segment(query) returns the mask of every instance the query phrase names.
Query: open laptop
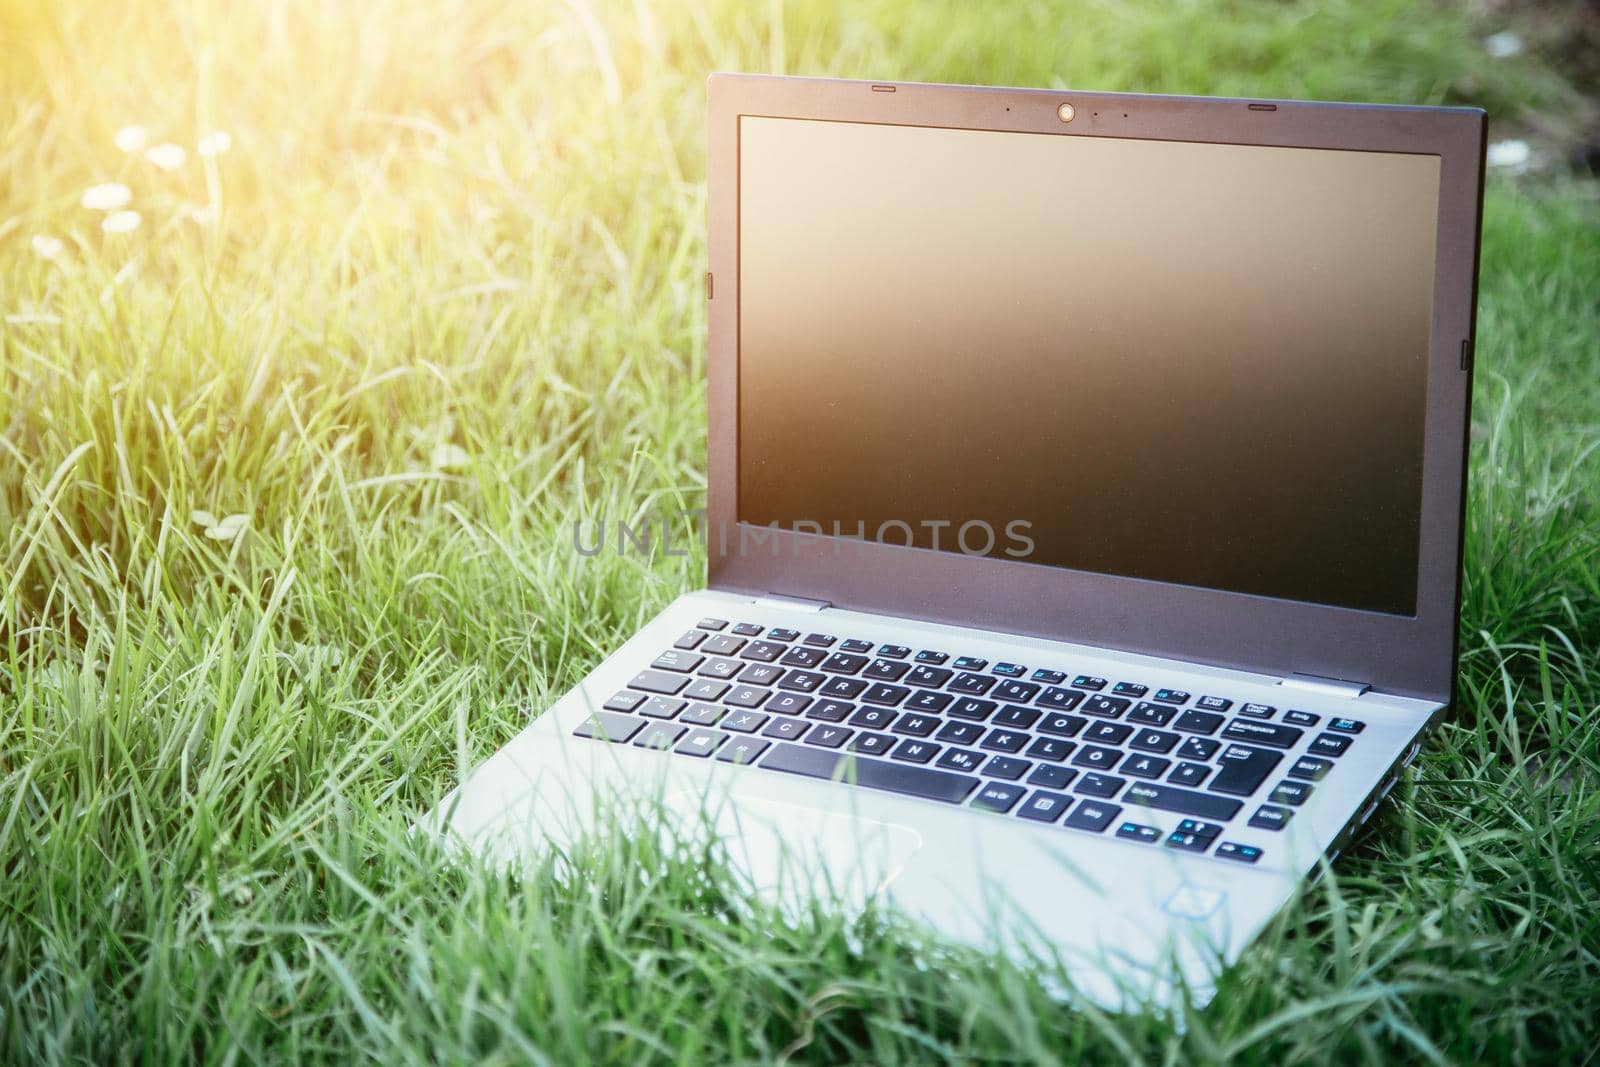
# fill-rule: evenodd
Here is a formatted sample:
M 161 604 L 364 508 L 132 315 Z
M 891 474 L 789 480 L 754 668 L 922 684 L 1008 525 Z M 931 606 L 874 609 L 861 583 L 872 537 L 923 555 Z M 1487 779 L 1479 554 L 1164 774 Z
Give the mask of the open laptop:
M 830 893 L 849 906 L 874 898 L 962 942 L 1062 958 L 1081 993 L 1110 1006 L 1169 1000 L 1180 978 L 1202 1002 L 1219 972 L 1371 814 L 1453 698 L 1485 117 L 1479 110 L 1168 97 L 720 75 L 709 82 L 708 589 L 680 597 L 439 804 L 426 823 L 483 852 L 522 857 L 595 831 L 714 832 L 758 891 L 789 902 Z

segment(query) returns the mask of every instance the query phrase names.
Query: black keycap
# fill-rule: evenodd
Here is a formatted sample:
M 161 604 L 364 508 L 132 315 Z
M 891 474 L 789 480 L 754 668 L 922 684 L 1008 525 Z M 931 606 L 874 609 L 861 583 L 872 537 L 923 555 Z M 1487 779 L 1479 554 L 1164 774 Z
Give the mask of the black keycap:
M 1272 791 L 1268 797 L 1268 801 L 1273 804 L 1285 804 L 1297 807 L 1302 805 L 1311 794 L 1314 788 L 1311 784 L 1305 782 L 1290 780 L 1286 780 L 1279 783 Z
M 1220 834 L 1224 828 L 1222 825 L 1191 818 L 1182 819 L 1176 829 L 1181 833 L 1193 834 L 1200 837 L 1208 838 L 1214 838 Z
M 632 712 L 647 698 L 644 694 L 626 691 L 619 691 L 601 705 L 605 710 L 623 713 Z
M 752 737 L 734 737 L 719 748 L 715 757 L 717 761 L 738 764 L 750 764 L 770 746 L 771 742 Z
M 1204 761 L 1209 760 L 1221 746 L 1219 741 L 1206 738 L 1192 737 L 1186 739 L 1175 754 L 1180 758 Z
M 824 698 L 816 701 L 806 712 L 806 717 L 814 720 L 833 723 L 841 722 L 856 710 L 853 704 L 837 700 Z
M 916 763 L 927 763 L 942 747 L 929 741 L 914 740 L 909 738 L 900 742 L 891 753 L 891 758 Z
M 674 649 L 693 650 L 710 635 L 700 630 L 689 630 L 679 637 L 674 643 Z
M 1001 677 L 1012 678 L 1020 678 L 1026 671 L 1026 667 L 1022 665 L 1008 662 L 995 663 L 991 672 Z
M 1031 757 L 1058 762 L 1065 760 L 1077 746 L 1073 743 L 1049 737 L 1037 737 L 1028 748 L 1026 754 Z
M 797 715 L 803 712 L 812 702 L 812 698 L 796 693 L 785 692 L 775 694 L 764 706 L 765 711 L 787 715 Z
M 729 635 L 715 635 L 707 639 L 700 647 L 701 653 L 723 656 L 731 656 L 740 651 L 747 643 L 746 639 Z
M 934 689 L 942 687 L 952 676 L 952 672 L 946 669 L 919 665 L 911 670 L 905 678 L 906 684 Z
M 985 765 L 981 773 L 987 776 L 1010 780 L 1020 779 L 1033 765 L 1030 761 L 1008 756 L 993 756 Z
M 1218 757 L 1219 770 L 1209 786 L 1211 790 L 1243 797 L 1251 796 L 1282 759 L 1281 753 L 1239 745 L 1229 744 Z
M 1172 707 L 1146 701 L 1142 701 L 1134 706 L 1128 715 L 1127 721 L 1135 724 L 1160 727 L 1166 725 L 1177 713 L 1177 709 Z
M 644 727 L 643 721 L 626 715 L 602 711 L 591 711 L 585 719 L 574 729 L 574 736 L 606 740 L 616 743 L 626 742 L 636 733 Z
M 697 673 L 702 676 L 723 680 L 732 679 L 745 665 L 737 660 L 717 658 L 709 660 L 703 664 Z
M 1010 702 L 1025 703 L 1033 699 L 1040 691 L 1041 687 L 1033 683 L 1010 679 L 1001 682 L 993 691 L 991 695 L 997 700 Z
M 838 752 L 790 744 L 778 744 L 762 761 L 760 766 L 815 778 L 852 780 L 861 786 L 952 803 L 961 803 L 980 783 L 976 777 L 898 763 L 850 757 Z
M 892 660 L 876 659 L 862 672 L 862 676 L 871 680 L 894 682 L 899 680 L 912 668 L 909 664 Z
M 1326 732 L 1314 738 L 1308 747 L 1308 754 L 1319 756 L 1337 757 L 1342 755 L 1351 744 L 1351 738 Z
M 792 647 L 779 661 L 783 665 L 792 667 L 809 668 L 816 667 L 828 658 L 827 653 L 819 649 L 802 646 Z
M 980 658 L 965 656 L 959 656 L 954 663 L 954 668 L 963 671 L 982 671 L 988 666 L 988 661 Z
M 909 688 L 883 683 L 870 685 L 861 697 L 862 702 L 887 706 L 896 706 L 910 694 Z
M 1142 782 L 1136 782 L 1129 786 L 1123 798 L 1126 803 L 1137 803 L 1150 807 L 1205 819 L 1224 821 L 1232 818 L 1242 806 L 1242 801 L 1171 786 Z
M 984 721 L 998 706 L 992 701 L 974 698 L 961 698 L 948 708 L 946 712 L 949 716 L 974 721 Z
M 1118 749 L 1085 744 L 1080 747 L 1072 759 L 1072 763 L 1077 766 L 1101 770 L 1109 770 L 1121 760 L 1123 753 Z
M 1056 687 L 1049 687 L 1038 698 L 1036 702 L 1041 707 L 1053 710 L 1068 711 L 1075 710 L 1087 694 L 1073 690 Z
M 773 720 L 761 731 L 762 735 L 783 740 L 797 740 L 809 729 L 810 724 L 798 719 L 786 718 L 779 718 Z
M 965 749 L 949 748 L 938 758 L 936 766 L 947 769 L 961 772 L 976 773 L 986 757 L 980 753 Z
M 871 684 L 861 679 L 837 677 L 826 682 L 818 691 L 822 695 L 849 700 L 854 699 Z
M 904 646 L 888 644 L 878 646 L 878 655 L 894 659 L 903 659 L 909 655 L 911 651 L 908 647 Z
M 1188 787 L 1199 787 L 1211 773 L 1211 768 L 1203 764 L 1191 762 L 1180 762 L 1168 777 L 1169 782 L 1176 785 Z
M 825 676 L 819 673 L 793 668 L 786 672 L 777 685 L 781 689 L 804 692 L 812 692 L 816 690 L 827 680 Z
M 984 728 L 978 724 L 969 722 L 949 721 L 938 731 L 937 740 L 955 744 L 973 744 L 984 734 Z
M 937 728 L 941 720 L 934 716 L 916 713 L 907 712 L 894 721 L 891 729 L 894 733 L 919 737 L 927 737 Z
M 1073 791 L 1081 794 L 1103 798 L 1113 798 L 1128 781 L 1119 777 L 1092 772 L 1085 772 L 1080 777 Z
M 793 629 L 781 628 L 772 628 L 767 631 L 767 636 L 773 640 L 785 642 L 792 642 L 798 639 L 800 635 L 799 631 Z
M 1237 714 L 1256 719 L 1269 719 L 1277 712 L 1275 706 L 1258 703 L 1246 703 L 1239 708 Z
M 1212 854 L 1217 857 L 1252 864 L 1258 862 L 1264 852 L 1259 847 L 1231 842 L 1221 842 Z
M 1034 671 L 1032 675 L 1032 680 L 1046 685 L 1055 686 L 1065 681 L 1066 677 L 1064 672 L 1040 668 Z
M 1085 700 L 1080 710 L 1087 714 L 1108 718 L 1117 718 L 1130 706 L 1130 701 L 1126 699 L 1095 694 Z
M 983 784 L 970 806 L 1000 813 L 1008 813 L 1026 791 L 1023 787 L 1002 782 L 991 782 Z
M 1154 700 L 1179 705 L 1186 703 L 1190 698 L 1191 694 L 1186 691 L 1182 691 L 1162 688 L 1155 693 Z
M 870 662 L 867 657 L 843 652 L 836 652 L 823 661 L 821 669 L 828 672 L 848 675 L 857 673 Z
M 657 670 L 644 670 L 634 676 L 628 684 L 630 688 L 646 692 L 667 695 L 675 695 L 687 684 L 688 679 L 680 675 Z
M 768 690 L 760 687 L 744 685 L 740 685 L 733 688 L 724 698 L 724 703 L 741 708 L 752 708 L 760 706 L 771 694 Z
M 1133 732 L 1133 727 L 1124 724 L 1111 722 L 1092 723 L 1084 735 L 1084 741 L 1089 742 L 1110 745 L 1119 745 L 1126 741 Z
M 632 744 L 638 747 L 661 750 L 668 749 L 686 732 L 686 728 L 676 723 L 660 722 L 651 723 L 633 739 Z
M 1215 733 L 1225 720 L 1223 715 L 1191 709 L 1181 713 L 1173 725 L 1174 729 L 1184 732 L 1207 735 Z
M 718 700 L 730 687 L 727 683 L 704 678 L 693 680 L 682 692 L 681 696 L 690 700 L 713 701 Z
M 1136 732 L 1130 743 L 1130 747 L 1141 751 L 1165 754 L 1171 751 L 1180 739 L 1176 734 L 1158 730 L 1144 729 Z
M 1028 738 L 1026 734 L 1020 731 L 997 728 L 991 730 L 980 743 L 980 747 L 988 750 L 1009 753 L 1014 753 L 1020 750 L 1027 742 Z
M 1116 695 L 1141 698 L 1147 695 L 1149 687 L 1139 684 L 1120 681 L 1113 686 L 1112 692 Z
M 767 714 L 750 711 L 733 711 L 728 714 L 721 724 L 724 729 L 742 733 L 752 733 L 766 723 L 769 718 Z
M 663 652 L 652 662 L 651 667 L 659 670 L 680 673 L 690 673 L 706 659 L 703 655 L 674 649 L 670 649 Z
M 775 665 L 758 663 L 751 663 L 738 675 L 738 681 L 750 685 L 769 686 L 783 676 L 784 669 Z
M 1334 765 L 1327 760 L 1308 756 L 1303 756 L 1294 763 L 1286 772 L 1289 776 L 1315 782 L 1323 779 Z
M 994 684 L 995 679 L 988 676 L 971 673 L 961 673 L 948 685 L 951 691 L 967 695 L 984 696 Z
M 1124 839 L 1138 841 L 1146 843 L 1155 843 L 1161 839 L 1161 831 L 1156 827 L 1128 822 L 1123 822 L 1116 831 L 1116 837 Z
M 916 654 L 915 659 L 917 663 L 921 664 L 942 665 L 949 658 L 947 654 L 940 652 L 929 650 L 921 650 Z
M 950 704 L 954 698 L 948 694 L 931 691 L 917 691 L 904 705 L 906 709 L 929 713 L 938 713 Z
M 759 635 L 762 631 L 762 627 L 758 625 L 746 623 L 740 623 L 733 626 L 732 632 L 742 636 L 751 637 Z
M 1101 832 L 1120 816 L 1122 809 L 1116 805 L 1099 803 L 1094 801 L 1080 800 L 1074 810 L 1066 818 L 1063 825 L 1076 829 L 1092 832 Z
M 893 711 L 882 708 L 868 708 L 861 708 L 849 721 L 851 725 L 871 729 L 886 729 L 896 716 Z
M 1263 805 L 1252 815 L 1249 821 L 1249 826 L 1269 830 L 1280 831 L 1287 826 L 1293 814 L 1290 809 L 1268 805 Z
M 1028 708 L 1015 705 L 1007 705 L 1000 710 L 993 720 L 993 724 L 997 726 L 1018 729 L 1029 729 L 1041 716 L 1041 712 Z
M 887 753 L 893 746 L 894 738 L 887 734 L 859 733 L 849 744 L 849 750 L 866 755 L 879 755 Z
M 821 648 L 828 648 L 835 644 L 837 640 L 836 636 L 817 633 L 810 633 L 804 639 L 804 644 Z
M 1201 696 L 1196 705 L 1203 710 L 1219 712 L 1226 712 L 1232 705 L 1232 701 L 1228 699 L 1214 696 Z
M 1040 733 L 1063 737 L 1072 737 L 1077 735 L 1089 721 L 1079 716 L 1063 714 L 1048 714 L 1039 725 L 1038 729 Z
M 1320 721 L 1320 716 L 1309 712 L 1291 709 L 1284 712 L 1283 720 L 1293 725 L 1309 727 L 1317 725 Z
M 675 747 L 676 752 L 702 758 L 709 757 L 730 735 L 713 730 L 695 729 L 685 736 Z
M 687 724 L 699 726 L 709 726 L 714 725 L 724 716 L 724 709 L 712 704 L 704 703 L 693 703 L 681 714 L 679 721 Z
M 1039 786 L 1050 789 L 1062 789 L 1069 785 L 1078 774 L 1076 770 L 1066 767 L 1038 765 L 1027 779 L 1028 784 Z
M 1080 674 L 1074 678 L 1072 685 L 1077 688 L 1095 691 L 1103 690 L 1108 683 L 1104 677 L 1083 675 Z
M 1209 849 L 1212 839 L 1174 831 L 1164 840 L 1167 847 L 1183 851 L 1202 853 Z
M 836 748 L 842 745 L 853 733 L 849 728 L 835 726 L 821 725 L 812 729 L 805 739 L 806 743 L 822 747 Z
M 1066 795 L 1042 790 L 1035 790 L 1017 811 L 1018 817 L 1048 823 L 1056 821 L 1070 806 L 1072 802 Z
M 784 645 L 772 641 L 760 640 L 750 643 L 740 654 L 740 658 L 748 660 L 763 662 L 772 662 L 785 653 L 786 649 Z
M 845 652 L 858 654 L 871 652 L 873 646 L 871 642 L 858 639 L 848 639 L 841 642 L 840 649 Z
M 702 629 L 715 631 L 719 631 L 723 629 L 727 626 L 727 621 L 722 619 L 708 617 L 700 619 L 697 623 L 696 626 Z
M 1366 723 L 1348 718 L 1335 718 L 1329 722 L 1329 729 L 1341 733 L 1358 734 L 1365 730 Z
M 660 697 L 651 697 L 639 710 L 639 714 L 650 718 L 661 719 L 671 719 L 686 706 L 685 700 Z
M 1162 776 L 1172 764 L 1170 760 L 1156 756 L 1131 753 L 1117 769 L 1122 773 L 1141 778 L 1156 779 Z
M 1267 723 L 1234 719 L 1224 728 L 1220 736 L 1227 740 L 1248 742 L 1283 749 L 1292 748 L 1303 735 L 1304 731 L 1298 728 Z

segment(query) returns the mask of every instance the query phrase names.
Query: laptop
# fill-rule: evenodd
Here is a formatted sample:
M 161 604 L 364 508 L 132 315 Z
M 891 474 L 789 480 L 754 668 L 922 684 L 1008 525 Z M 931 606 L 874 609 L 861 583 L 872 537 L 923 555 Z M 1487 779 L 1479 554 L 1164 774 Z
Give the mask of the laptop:
M 756 895 L 784 906 L 884 907 L 955 941 L 1063 965 L 1074 994 L 1113 1008 L 1209 999 L 1220 973 L 1371 816 L 1453 699 L 1485 121 L 1476 109 L 1191 98 L 717 74 L 709 80 L 707 588 L 677 598 L 440 803 L 424 823 L 472 852 L 519 862 L 603 833 L 707 834 Z

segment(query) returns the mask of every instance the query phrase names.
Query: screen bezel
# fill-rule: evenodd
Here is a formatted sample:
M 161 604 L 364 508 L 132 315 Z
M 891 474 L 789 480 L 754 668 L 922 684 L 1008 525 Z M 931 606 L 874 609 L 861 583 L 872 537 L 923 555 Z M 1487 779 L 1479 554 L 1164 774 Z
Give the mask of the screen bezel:
M 1484 115 L 1478 109 L 1425 108 L 984 88 L 719 74 L 710 78 L 708 136 L 708 583 L 716 589 L 816 599 L 849 608 L 1148 653 L 1279 675 L 1297 674 L 1359 681 L 1385 691 L 1448 702 L 1454 689 L 1466 449 L 1483 165 Z M 790 531 L 766 532 L 758 550 L 739 551 L 738 493 L 739 120 L 743 115 L 1050 134 L 1432 154 L 1440 158 L 1433 315 L 1428 363 L 1416 615 L 1400 616 L 992 558 Z M 1061 123 L 1056 108 L 1067 100 L 1078 109 L 1073 123 Z

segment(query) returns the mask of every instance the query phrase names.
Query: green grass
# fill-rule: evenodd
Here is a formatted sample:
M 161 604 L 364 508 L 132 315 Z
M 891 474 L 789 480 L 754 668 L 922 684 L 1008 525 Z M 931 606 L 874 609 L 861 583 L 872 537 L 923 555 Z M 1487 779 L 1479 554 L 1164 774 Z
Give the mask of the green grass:
M 568 546 L 573 515 L 656 516 L 703 500 L 703 76 L 713 68 L 1157 91 L 1484 104 L 1497 116 L 1570 109 L 1574 94 L 1534 57 L 1490 62 L 1465 16 L 1427 3 L 911 3 L 332 3 L 123 5 L 0 1 L 0 645 L 0 1061 L 146 1061 L 941 1062 L 1582 1062 L 1600 1042 L 1600 229 L 1593 185 L 1496 180 L 1486 210 L 1459 709 L 1355 846 L 1269 930 L 1204 1012 L 1118 1018 L 1050 1000 L 1051 965 L 1026 968 L 940 944 L 886 915 L 779 922 L 692 847 L 625 836 L 521 880 L 441 859 L 405 830 L 412 820 L 669 599 L 701 581 L 703 560 L 606 556 L 579 562 Z M 233 134 L 232 152 L 165 172 L 113 148 L 112 134 L 132 121 L 185 145 L 214 127 Z M 126 181 L 144 221 L 133 234 L 104 235 L 79 193 L 107 179 Z M 209 538 L 195 511 L 249 517 L 233 539 Z M 54 263 L 31 251 L 35 234 L 65 241 Z

